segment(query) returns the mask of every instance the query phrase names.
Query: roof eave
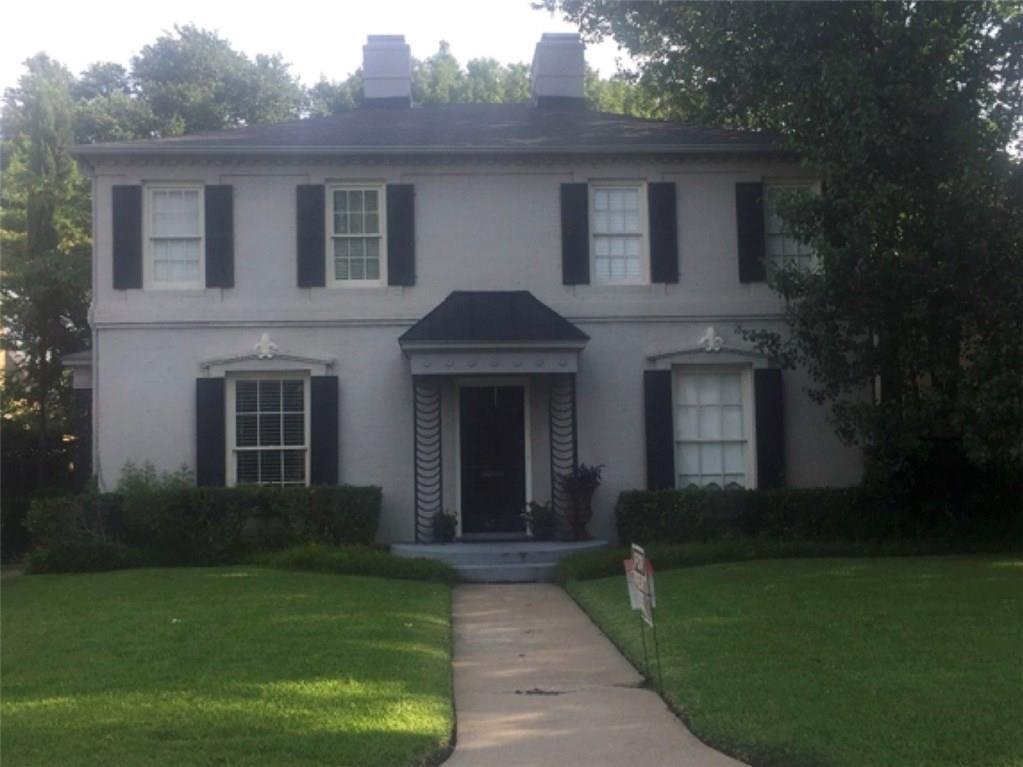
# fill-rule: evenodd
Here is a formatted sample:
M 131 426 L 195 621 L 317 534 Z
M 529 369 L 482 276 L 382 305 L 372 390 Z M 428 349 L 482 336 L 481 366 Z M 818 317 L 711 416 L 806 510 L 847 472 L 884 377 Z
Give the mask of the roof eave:
M 188 157 L 262 156 L 292 157 L 315 156 L 385 156 L 390 155 L 413 156 L 518 156 L 541 155 L 659 155 L 668 154 L 691 155 L 784 155 L 792 152 L 774 144 L 753 145 L 709 144 L 555 146 L 390 146 L 382 147 L 305 145 L 301 146 L 132 146 L 89 145 L 72 146 L 71 153 L 75 158 Z

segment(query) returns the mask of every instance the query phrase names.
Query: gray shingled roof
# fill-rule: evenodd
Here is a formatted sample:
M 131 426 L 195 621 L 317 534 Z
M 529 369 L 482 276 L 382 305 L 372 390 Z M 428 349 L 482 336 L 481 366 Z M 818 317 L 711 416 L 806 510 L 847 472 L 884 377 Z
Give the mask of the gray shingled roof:
M 399 343 L 416 342 L 506 343 L 511 342 L 568 342 L 585 343 L 589 336 L 527 291 L 453 291 L 446 299 L 400 336 Z
M 326 154 L 330 155 L 399 154 L 725 153 L 776 152 L 780 149 L 775 134 L 695 127 L 673 122 L 647 120 L 577 108 L 537 107 L 527 103 L 511 104 L 460 104 L 423 106 L 406 109 L 360 109 L 332 116 L 160 139 L 76 146 L 74 152 L 77 156 L 227 154 Z

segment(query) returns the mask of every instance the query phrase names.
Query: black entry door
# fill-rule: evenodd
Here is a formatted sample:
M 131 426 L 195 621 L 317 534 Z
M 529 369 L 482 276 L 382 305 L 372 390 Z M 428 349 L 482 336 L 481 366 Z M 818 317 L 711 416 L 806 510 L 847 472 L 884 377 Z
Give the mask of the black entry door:
M 524 388 L 516 386 L 473 386 L 460 389 L 461 512 L 463 533 L 524 532 L 525 469 Z

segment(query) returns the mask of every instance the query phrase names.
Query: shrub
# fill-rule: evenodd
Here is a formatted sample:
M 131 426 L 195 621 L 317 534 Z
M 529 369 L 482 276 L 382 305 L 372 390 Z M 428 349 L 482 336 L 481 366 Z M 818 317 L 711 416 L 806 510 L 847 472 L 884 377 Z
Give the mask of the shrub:
M 32 574 L 90 572 L 95 572 L 140 567 L 146 564 L 145 557 L 142 552 L 120 544 L 102 541 L 63 543 L 50 548 L 39 548 L 32 552 L 27 562 L 26 571 Z
M 384 551 L 364 546 L 348 546 L 334 547 L 315 544 L 308 544 L 263 556 L 256 561 L 270 567 L 330 573 L 401 579 L 435 581 L 453 583 L 459 580 L 455 571 L 448 563 L 426 559 L 396 557 Z
M 714 540 L 727 537 L 766 538 L 778 540 L 881 540 L 922 535 L 925 531 L 912 529 L 883 496 L 860 488 L 815 488 L 811 489 L 746 490 L 713 490 L 695 489 L 652 491 L 627 491 L 620 495 L 616 511 L 619 538 L 623 541 L 673 543 Z
M 82 505 L 78 499 L 73 497 L 55 497 L 32 499 L 25 521 L 25 525 L 37 547 L 49 548 L 69 543 L 79 537 L 82 518 Z
M 235 561 L 251 550 L 277 549 L 300 543 L 355 544 L 371 545 L 375 537 L 382 500 L 379 487 L 323 486 L 278 488 L 250 486 L 230 488 L 195 487 L 186 471 L 159 475 L 147 464 L 143 468 L 127 465 L 117 493 L 91 493 L 34 501 L 28 524 L 38 546 L 50 551 L 49 557 L 66 546 L 106 541 L 121 544 L 141 552 L 147 563 L 155 565 L 206 565 Z
M 5 562 L 11 561 L 26 553 L 30 547 L 31 536 L 26 524 L 32 499 L 24 496 L 7 496 L 0 499 L 0 548 L 0 557 Z
M 753 490 L 719 490 L 697 489 L 623 492 L 619 497 L 616 514 L 619 537 L 622 542 L 682 543 L 735 537 L 772 539 L 782 541 L 875 541 L 941 539 L 970 542 L 1018 540 L 1023 532 L 1023 519 L 1018 502 L 1019 495 L 997 488 L 962 498 L 961 508 L 923 515 L 914 507 L 879 485 L 862 487 Z

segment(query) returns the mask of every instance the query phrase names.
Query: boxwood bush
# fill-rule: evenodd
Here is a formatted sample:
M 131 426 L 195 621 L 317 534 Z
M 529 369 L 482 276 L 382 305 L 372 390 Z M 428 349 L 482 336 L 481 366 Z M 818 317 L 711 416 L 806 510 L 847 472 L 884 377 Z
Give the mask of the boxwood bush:
M 859 488 L 816 488 L 812 489 L 745 490 L 715 490 L 697 489 L 623 492 L 619 497 L 616 514 L 619 537 L 623 543 L 683 543 L 714 540 L 727 537 L 764 538 L 779 540 L 880 540 L 905 534 L 898 517 L 884 500 Z
M 845 488 L 799 488 L 760 490 L 696 489 L 622 492 L 617 503 L 616 520 L 621 543 L 686 543 L 736 538 L 788 541 L 909 541 L 944 539 L 975 542 L 1011 539 L 1019 531 L 1020 513 L 1013 504 L 993 497 L 966 498 L 959 513 L 927 514 L 879 487 L 864 486 Z
M 191 486 L 182 476 L 166 475 L 160 478 L 131 476 L 113 493 L 94 493 L 33 500 L 26 523 L 37 549 L 45 549 L 47 562 L 61 552 L 73 560 L 72 548 L 114 543 L 140 554 L 140 561 L 148 565 L 206 565 L 234 561 L 250 552 L 280 549 L 304 543 L 371 545 L 375 538 L 382 502 L 381 488 L 346 486 L 212 488 Z M 91 549 L 82 552 L 83 561 L 96 553 Z

